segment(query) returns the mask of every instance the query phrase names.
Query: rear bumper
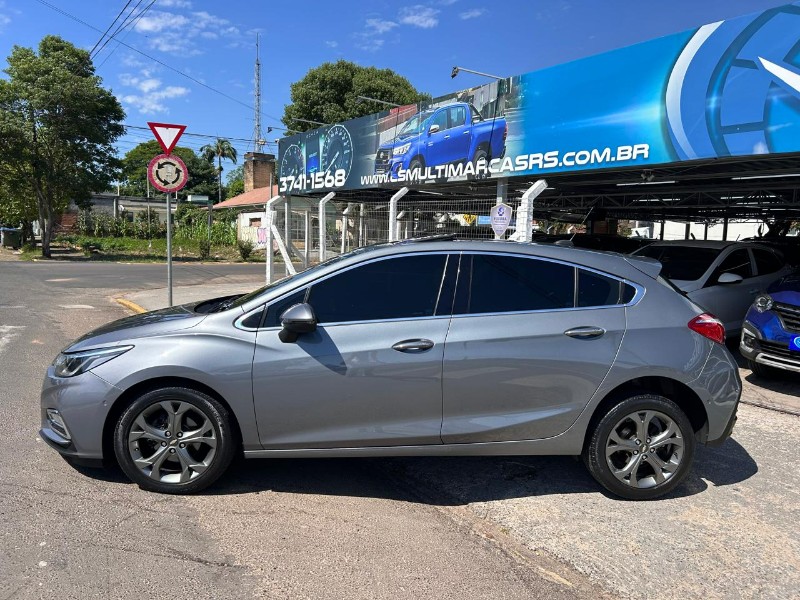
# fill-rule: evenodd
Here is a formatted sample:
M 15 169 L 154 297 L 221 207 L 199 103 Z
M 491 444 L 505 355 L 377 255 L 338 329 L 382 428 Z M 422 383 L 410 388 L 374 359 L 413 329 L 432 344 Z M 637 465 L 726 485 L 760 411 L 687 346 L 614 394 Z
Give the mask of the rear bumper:
M 731 435 L 738 418 L 737 414 L 738 408 L 738 402 L 737 406 L 730 418 L 721 436 L 714 440 L 708 440 L 706 443 L 707 446 L 713 447 L 718 446 L 725 442 Z

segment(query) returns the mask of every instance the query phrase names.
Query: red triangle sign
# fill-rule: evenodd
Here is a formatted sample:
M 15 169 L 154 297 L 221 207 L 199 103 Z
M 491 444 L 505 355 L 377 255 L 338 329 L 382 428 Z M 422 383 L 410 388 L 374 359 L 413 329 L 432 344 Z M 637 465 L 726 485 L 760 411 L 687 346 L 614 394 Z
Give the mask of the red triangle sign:
M 163 150 L 165 154 L 170 154 L 172 150 L 176 146 L 179 139 L 186 128 L 185 125 L 168 124 L 162 123 L 149 122 L 147 123 Z

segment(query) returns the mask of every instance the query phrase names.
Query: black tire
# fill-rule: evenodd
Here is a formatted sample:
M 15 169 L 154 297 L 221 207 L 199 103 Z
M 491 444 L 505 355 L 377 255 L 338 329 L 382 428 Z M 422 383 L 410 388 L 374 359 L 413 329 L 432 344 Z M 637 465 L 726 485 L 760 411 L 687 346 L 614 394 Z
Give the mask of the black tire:
M 473 165 L 477 166 L 479 160 L 484 159 L 488 160 L 488 153 L 485 147 L 481 146 L 475 152 L 473 156 Z
M 144 393 L 122 412 L 115 427 L 113 441 L 115 455 L 122 470 L 131 480 L 145 490 L 169 494 L 190 494 L 201 490 L 212 484 L 225 472 L 235 453 L 236 442 L 228 412 L 217 400 L 203 393 L 183 387 L 168 387 Z
M 583 453 L 583 460 L 592 476 L 608 491 L 623 498 L 634 500 L 644 500 L 656 498 L 670 492 L 684 480 L 690 471 L 695 448 L 694 432 L 688 417 L 674 402 L 662 396 L 646 394 L 629 397 L 611 408 L 594 426 Z
M 747 366 L 756 376 L 761 377 L 766 379 L 770 378 L 774 378 L 777 374 L 776 372 L 778 369 L 747 359 Z
M 424 160 L 420 157 L 415 157 L 410 161 L 408 171 L 413 171 L 418 168 L 421 174 L 425 168 Z

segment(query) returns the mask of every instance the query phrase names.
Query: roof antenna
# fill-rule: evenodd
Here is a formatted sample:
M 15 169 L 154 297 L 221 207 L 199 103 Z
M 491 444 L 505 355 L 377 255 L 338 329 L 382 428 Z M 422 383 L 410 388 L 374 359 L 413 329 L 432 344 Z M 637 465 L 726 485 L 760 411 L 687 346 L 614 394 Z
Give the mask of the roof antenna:
M 597 204 L 597 202 L 595 202 L 587 213 L 583 220 L 581 221 L 580 225 L 584 225 L 593 211 Z M 578 231 L 576 226 L 575 230 L 570 238 L 570 242 L 571 242 L 575 239 L 574 238 Z

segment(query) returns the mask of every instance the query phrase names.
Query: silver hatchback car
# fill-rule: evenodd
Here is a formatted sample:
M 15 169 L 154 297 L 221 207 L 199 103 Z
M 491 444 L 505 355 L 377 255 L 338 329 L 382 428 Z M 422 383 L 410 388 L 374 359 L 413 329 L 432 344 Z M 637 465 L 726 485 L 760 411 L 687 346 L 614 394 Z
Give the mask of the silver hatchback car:
M 581 455 L 594 478 L 610 492 L 631 499 L 651 499 L 671 491 L 689 473 L 696 443 L 722 443 L 732 431 L 742 386 L 735 363 L 724 344 L 725 328 L 659 277 L 660 264 L 652 260 L 557 246 L 483 241 L 429 240 L 386 244 L 356 250 L 247 295 L 205 301 L 125 318 L 93 331 L 62 351 L 47 372 L 41 398 L 43 440 L 64 455 L 83 462 L 115 458 L 128 477 L 145 489 L 165 493 L 191 493 L 206 487 L 222 475 L 237 452 L 247 457 L 304 457 L 458 455 Z

